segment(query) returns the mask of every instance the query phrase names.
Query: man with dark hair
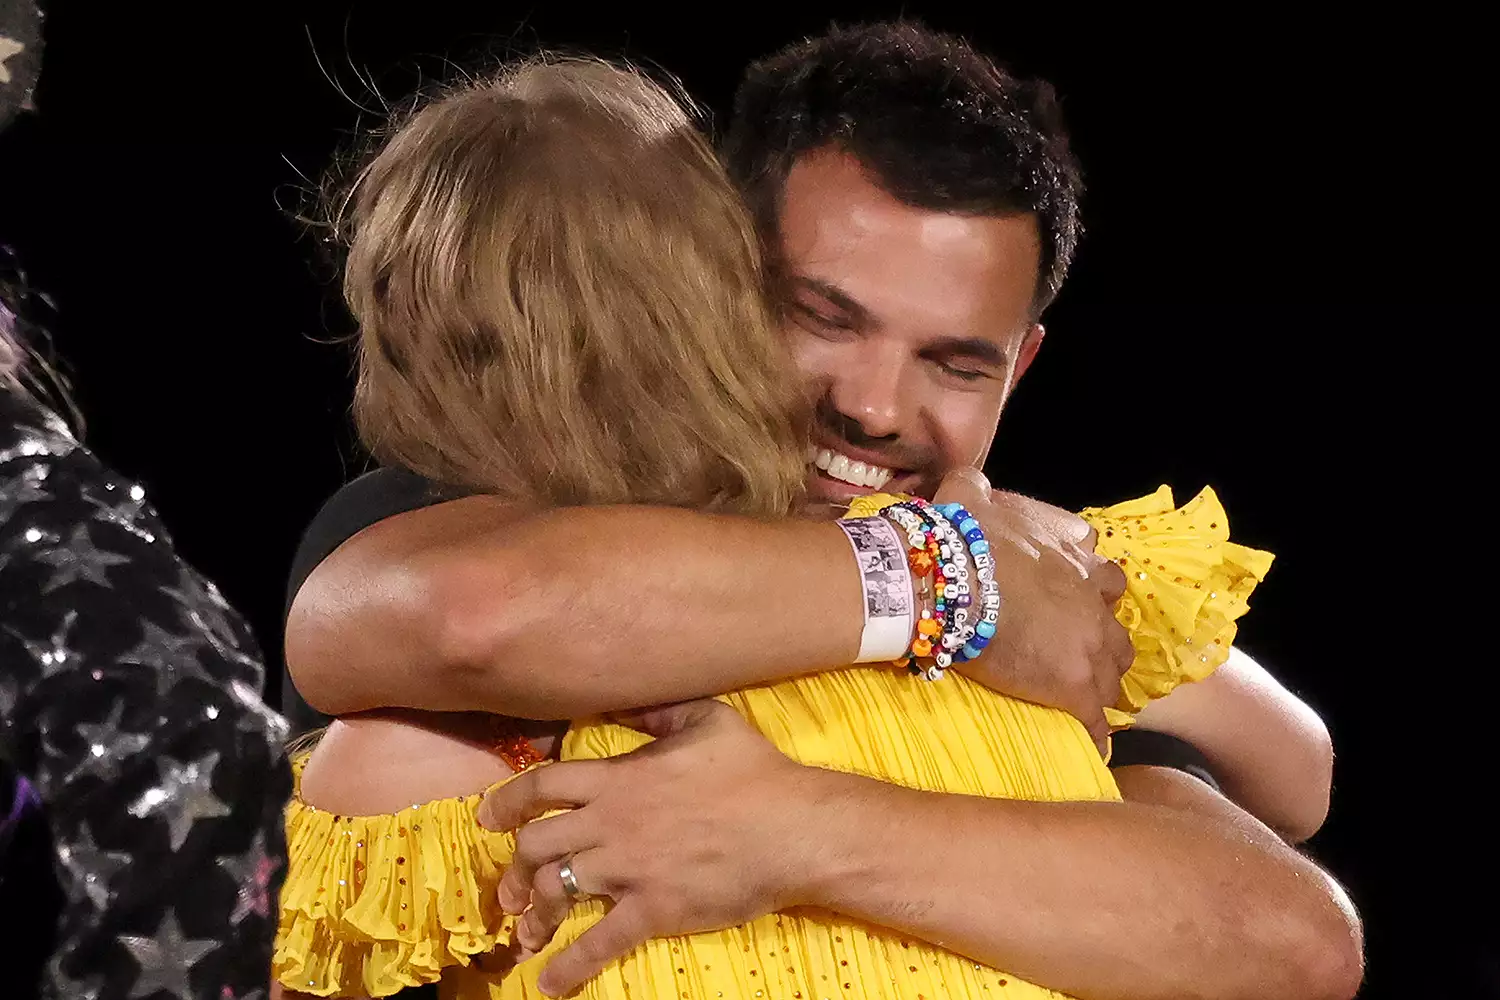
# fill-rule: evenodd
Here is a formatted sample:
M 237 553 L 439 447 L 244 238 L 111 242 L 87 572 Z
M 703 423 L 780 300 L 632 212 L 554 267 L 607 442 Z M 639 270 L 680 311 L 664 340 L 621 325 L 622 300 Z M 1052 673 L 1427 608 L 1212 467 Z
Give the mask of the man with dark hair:
M 1054 93 L 1047 82 L 1015 79 L 960 39 L 904 22 L 830 32 L 751 65 L 737 93 L 733 119 L 722 149 L 726 165 L 745 193 L 772 249 L 780 247 L 779 218 L 786 181 L 797 162 L 810 154 L 836 148 L 857 160 L 890 196 L 909 206 L 962 215 L 1032 215 L 1040 238 L 1035 314 L 1039 317 L 1059 292 L 1080 238 L 1079 199 L 1084 185 Z
M 1041 984 L 1082 996 L 1351 996 L 1360 978 L 1359 926 L 1340 888 L 1264 826 L 1189 773 L 1224 772 L 1227 788 L 1293 835 L 1316 830 L 1327 804 L 1328 737 L 1314 715 L 1241 656 L 1213 677 L 1148 707 L 1141 721 L 1193 740 L 1137 744 L 1134 766 L 1115 770 L 1126 803 L 1025 803 L 923 793 L 791 763 L 726 706 L 698 701 L 645 713 L 637 723 L 659 739 L 649 752 L 608 761 L 608 786 L 560 793 L 575 772 L 565 763 L 527 773 L 490 797 L 487 823 L 512 826 L 566 803 L 592 838 L 588 859 L 561 884 L 558 865 L 579 850 L 524 831 L 503 895 L 536 902 L 519 931 L 526 948 L 544 942 L 577 892 L 606 892 L 622 904 L 551 964 L 544 983 L 565 991 L 644 938 L 728 925 L 791 905 L 813 904 L 901 930 Z M 959 500 L 989 529 L 1006 604 L 991 650 L 962 668 L 994 690 L 1068 709 L 1099 737 L 1133 651 L 1111 613 L 1120 571 L 1096 556 L 1081 520 L 1033 500 L 992 492 L 979 474 L 1006 401 L 1042 343 L 1041 313 L 1059 291 L 1078 239 L 1079 174 L 1048 87 L 1013 79 L 961 41 L 907 23 L 836 30 L 753 65 L 740 92 L 725 154 L 756 210 L 780 285 L 790 346 L 819 406 L 818 446 L 809 457 L 811 494 L 835 507 L 875 488 Z M 848 663 L 861 645 L 862 610 L 847 538 L 831 525 L 751 523 L 675 510 L 616 508 L 521 514 L 488 497 L 455 498 L 401 470 L 382 469 L 349 485 L 323 509 L 305 537 L 290 585 L 286 654 L 299 690 L 321 709 L 338 714 L 395 706 L 557 719 L 704 696 Z M 1217 737 L 1226 717 L 1257 729 L 1263 748 L 1252 755 Z M 1292 795 L 1280 794 L 1285 775 L 1302 776 Z

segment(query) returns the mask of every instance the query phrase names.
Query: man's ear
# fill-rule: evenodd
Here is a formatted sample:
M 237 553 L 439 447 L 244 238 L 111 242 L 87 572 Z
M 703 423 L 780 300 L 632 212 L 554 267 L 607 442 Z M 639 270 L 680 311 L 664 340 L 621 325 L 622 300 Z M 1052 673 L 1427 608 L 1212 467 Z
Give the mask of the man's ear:
M 1042 344 L 1045 334 L 1045 328 L 1041 323 L 1035 323 L 1027 332 L 1019 349 L 1012 379 L 1012 389 L 1034 360 Z

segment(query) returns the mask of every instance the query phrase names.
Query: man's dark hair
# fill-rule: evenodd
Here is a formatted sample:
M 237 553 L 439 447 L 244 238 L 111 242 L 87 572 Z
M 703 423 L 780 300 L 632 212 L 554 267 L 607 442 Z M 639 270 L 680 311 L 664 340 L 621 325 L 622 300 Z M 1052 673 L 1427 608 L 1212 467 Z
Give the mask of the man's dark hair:
M 752 64 L 739 88 L 723 151 L 729 170 L 745 192 L 769 245 L 773 247 L 784 182 L 796 160 L 816 150 L 833 146 L 854 155 L 891 195 L 914 207 L 971 215 L 1035 214 L 1042 242 L 1036 313 L 1049 305 L 1062 285 L 1081 231 L 1078 204 L 1083 185 L 1055 95 L 1047 82 L 1016 79 L 961 39 L 906 20 L 836 28 Z

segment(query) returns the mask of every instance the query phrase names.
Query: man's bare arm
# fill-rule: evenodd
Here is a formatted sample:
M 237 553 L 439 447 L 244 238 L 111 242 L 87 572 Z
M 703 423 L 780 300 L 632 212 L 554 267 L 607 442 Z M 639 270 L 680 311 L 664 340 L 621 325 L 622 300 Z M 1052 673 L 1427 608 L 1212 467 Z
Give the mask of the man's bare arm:
M 514 862 L 501 883 L 501 901 L 512 913 L 532 902 L 516 931 L 524 946 L 537 950 L 551 935 L 570 904 L 556 875 L 560 861 L 588 850 L 576 873 L 583 890 L 611 895 L 616 904 L 603 920 L 549 962 L 543 987 L 560 995 L 648 938 L 728 926 L 790 906 L 813 905 L 881 924 L 1048 987 L 1092 1000 L 1348 998 L 1363 974 L 1360 924 L 1342 888 L 1263 825 L 1193 777 L 1156 768 L 1121 768 L 1117 775 L 1131 802 L 1026 802 L 927 792 L 790 762 L 727 706 L 708 701 L 647 712 L 637 724 L 658 738 L 647 751 L 604 761 L 567 762 L 530 772 L 490 793 L 479 818 L 492 829 L 508 829 L 566 803 L 575 811 L 521 827 Z
M 1319 716 L 1238 648 L 1215 673 L 1202 682 L 1184 685 L 1163 699 L 1148 704 L 1137 718 L 1141 728 L 1162 732 L 1187 741 L 1205 755 L 1226 796 L 1296 844 L 1309 838 L 1320 828 L 1328 812 L 1334 755 L 1328 731 Z
M 287 622 L 286 659 L 294 681 L 308 703 L 329 715 L 392 707 L 443 711 L 476 709 L 535 719 L 566 719 L 716 694 L 850 663 L 857 654 L 864 619 L 860 576 L 846 535 L 832 522 L 792 518 L 767 521 L 645 506 L 573 508 L 528 514 L 488 497 L 471 497 L 390 517 L 350 537 L 308 576 L 295 598 Z M 1110 610 L 1124 583 L 1118 566 L 1058 541 L 1032 525 L 1012 523 L 1012 497 L 993 499 L 982 477 L 967 469 L 949 477 L 939 495 L 963 503 L 990 531 L 997 573 L 1004 578 L 1007 610 L 986 656 L 963 665 L 964 673 L 993 690 L 1066 710 L 1103 738 L 1103 705 L 1113 703 L 1133 649 Z M 1080 539 L 1088 526 L 1074 517 Z
M 292 677 L 309 704 L 330 715 L 394 706 L 443 711 L 480 709 L 527 718 L 559 719 L 714 694 L 849 662 L 857 653 L 863 619 L 860 578 L 847 538 L 833 523 L 793 519 L 772 522 L 654 507 L 596 507 L 523 513 L 490 497 L 470 497 L 387 518 L 351 537 L 313 571 L 294 599 L 287 622 L 286 657 Z
M 1341 888 L 1319 868 L 1287 847 L 1271 831 L 1190 776 L 1159 768 L 1134 768 L 1122 778 L 1122 792 L 1157 803 L 1032 803 L 930 794 L 836 774 L 829 784 L 846 786 L 834 807 L 821 809 L 829 828 L 817 841 L 840 846 L 821 861 L 811 903 L 891 926 L 1066 993 L 1103 1000 L 1278 997 L 1343 998 L 1354 996 L 1363 972 L 1359 919 Z M 910 845 L 943 843 L 943 850 L 912 850 Z M 890 861 L 902 851 L 905 864 Z

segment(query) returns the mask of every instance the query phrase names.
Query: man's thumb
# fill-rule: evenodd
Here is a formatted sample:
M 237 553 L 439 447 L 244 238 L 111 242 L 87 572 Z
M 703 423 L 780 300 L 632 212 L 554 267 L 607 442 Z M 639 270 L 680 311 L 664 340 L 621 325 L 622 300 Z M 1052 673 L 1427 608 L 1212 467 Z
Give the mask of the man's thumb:
M 975 506 L 989 500 L 991 487 L 987 478 L 980 470 L 969 467 L 965 467 L 951 471 L 945 475 L 935 497 L 938 502 L 955 502 L 968 506 Z

